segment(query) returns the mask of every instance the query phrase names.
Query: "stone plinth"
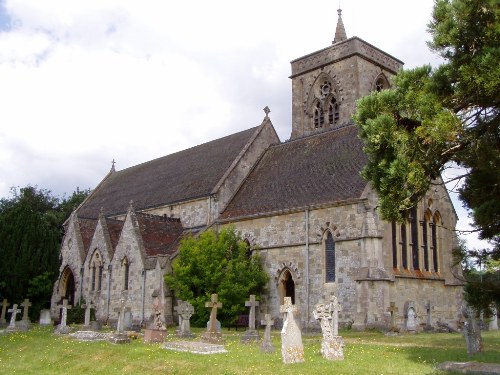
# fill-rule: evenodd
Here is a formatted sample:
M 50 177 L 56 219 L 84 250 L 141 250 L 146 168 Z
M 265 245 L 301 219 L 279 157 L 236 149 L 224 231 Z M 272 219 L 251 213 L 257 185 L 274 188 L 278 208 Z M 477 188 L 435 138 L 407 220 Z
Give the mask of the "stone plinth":
M 244 343 L 249 343 L 253 342 L 261 340 L 260 339 L 260 337 L 257 331 L 255 330 L 247 330 L 243 335 L 241 338 L 241 342 Z
M 165 343 L 164 348 L 170 350 L 178 351 L 183 352 L 188 352 L 198 354 L 213 354 L 226 353 L 227 351 L 223 345 L 213 344 L 200 342 L 188 341 L 181 341 L 177 342 L 169 342 Z
M 332 336 L 334 337 L 322 341 L 321 349 L 321 353 L 325 359 L 332 360 L 343 360 L 344 358 L 343 350 L 344 342 L 342 336 Z
M 225 341 L 220 332 L 213 332 L 209 331 L 204 333 L 201 337 L 201 340 L 203 343 L 207 343 L 223 345 Z
M 130 339 L 126 333 L 114 333 L 109 339 L 110 342 L 116 344 L 125 344 L 130 343 Z
M 144 336 L 144 342 L 149 343 L 159 343 L 164 342 L 167 335 L 167 330 L 153 329 L 145 329 Z
M 112 335 L 111 333 L 103 333 L 92 331 L 78 331 L 76 332 L 69 335 L 69 336 L 78 340 L 83 341 L 105 341 L 109 340 Z

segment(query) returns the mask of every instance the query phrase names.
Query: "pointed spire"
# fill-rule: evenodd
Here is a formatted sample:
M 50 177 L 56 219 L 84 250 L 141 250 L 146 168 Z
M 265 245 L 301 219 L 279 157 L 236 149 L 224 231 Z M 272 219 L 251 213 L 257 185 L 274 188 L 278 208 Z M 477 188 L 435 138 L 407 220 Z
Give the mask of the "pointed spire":
M 339 9 L 337 10 L 338 14 L 338 19 L 334 40 L 332 43 L 333 44 L 347 39 L 347 37 L 343 22 L 341 16 L 342 11 L 343 10 Z

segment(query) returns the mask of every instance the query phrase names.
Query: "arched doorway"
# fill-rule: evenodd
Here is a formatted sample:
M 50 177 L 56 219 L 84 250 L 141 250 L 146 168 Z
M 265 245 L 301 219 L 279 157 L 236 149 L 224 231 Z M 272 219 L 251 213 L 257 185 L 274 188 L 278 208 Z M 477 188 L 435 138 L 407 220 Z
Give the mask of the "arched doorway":
M 280 296 L 280 304 L 283 304 L 284 300 L 284 297 L 291 297 L 292 301 L 292 304 L 295 304 L 295 283 L 292 277 L 292 275 L 289 269 L 285 269 L 280 276 L 279 281 L 278 287 Z
M 70 268 L 71 267 L 66 267 L 63 272 L 60 279 L 59 286 L 59 295 L 61 299 L 68 299 L 69 304 L 73 305 L 74 301 L 75 293 L 76 289 L 75 285 L 75 281 L 73 273 Z

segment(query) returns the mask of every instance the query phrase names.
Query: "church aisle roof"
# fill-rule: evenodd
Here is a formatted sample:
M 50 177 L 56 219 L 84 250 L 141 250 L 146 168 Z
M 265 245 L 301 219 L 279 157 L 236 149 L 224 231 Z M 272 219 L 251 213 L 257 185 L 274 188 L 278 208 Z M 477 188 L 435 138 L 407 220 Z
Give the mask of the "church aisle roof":
M 97 225 L 97 220 L 79 218 L 78 222 L 83 244 L 85 253 L 88 251 Z
M 147 256 L 166 255 L 171 255 L 177 248 L 179 238 L 183 232 L 183 228 L 179 219 L 158 216 L 138 213 L 136 215 L 145 251 Z
M 258 127 L 254 127 L 210 142 L 119 171 L 113 172 L 100 184 L 78 211 L 78 217 L 96 218 L 102 208 L 105 216 L 124 214 L 127 210 L 130 200 L 134 202 L 134 207 L 138 210 L 164 205 L 209 195 L 226 171 L 255 132 Z
M 220 217 L 226 219 L 284 211 L 359 198 L 367 184 L 360 175 L 360 171 L 367 162 L 367 158 L 363 151 L 363 145 L 358 136 L 358 128 L 354 124 L 342 128 L 299 139 L 269 148 Z

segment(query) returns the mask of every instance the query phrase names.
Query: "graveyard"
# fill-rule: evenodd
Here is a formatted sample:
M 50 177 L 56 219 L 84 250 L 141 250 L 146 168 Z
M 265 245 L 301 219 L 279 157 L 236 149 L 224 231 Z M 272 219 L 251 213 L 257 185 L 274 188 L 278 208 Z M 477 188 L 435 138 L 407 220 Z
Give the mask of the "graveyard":
M 146 344 L 140 333 L 132 337 L 129 344 L 119 345 L 106 341 L 80 341 L 68 335 L 57 335 L 53 333 L 54 327 L 34 324 L 30 330 L 0 335 L 0 366 L 2 373 L 45 374 L 89 373 L 98 374 L 121 374 L 125 373 L 142 374 L 160 373 L 167 374 L 321 374 L 329 373 L 348 374 L 450 374 L 454 373 L 437 370 L 435 365 L 447 361 L 465 362 L 470 360 L 467 354 L 463 335 L 458 333 L 424 333 L 390 336 L 375 331 L 359 332 L 341 329 L 339 333 L 344 339 L 344 361 L 329 361 L 321 356 L 322 333 L 302 333 L 305 363 L 283 364 L 280 350 L 281 342 L 280 330 L 271 330 L 271 338 L 276 351 L 269 353 L 262 353 L 259 342 L 247 343 L 240 342 L 245 331 L 235 331 L 222 327 L 222 335 L 225 341 L 226 353 L 207 355 L 165 350 L 162 343 Z M 483 333 L 484 352 L 474 355 L 473 361 L 489 363 L 500 363 L 500 331 L 488 331 Z M 165 342 L 178 340 L 174 327 L 168 327 Z M 192 327 L 192 331 L 198 339 L 206 330 Z M 259 335 L 263 337 L 265 331 L 259 327 Z M 74 326 L 71 330 L 76 331 L 83 327 Z M 106 326 L 101 332 L 106 332 Z

